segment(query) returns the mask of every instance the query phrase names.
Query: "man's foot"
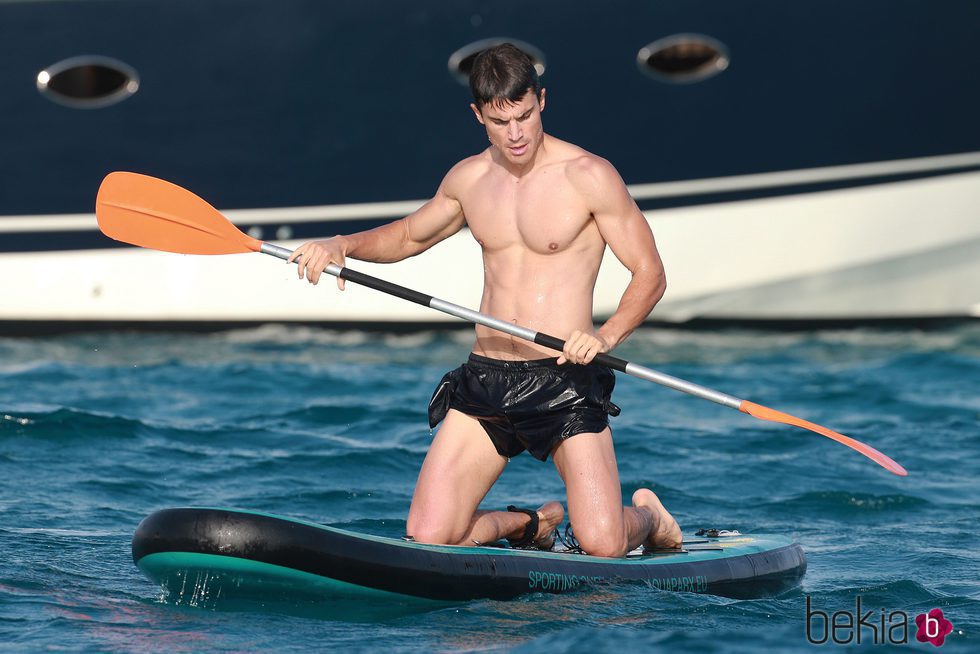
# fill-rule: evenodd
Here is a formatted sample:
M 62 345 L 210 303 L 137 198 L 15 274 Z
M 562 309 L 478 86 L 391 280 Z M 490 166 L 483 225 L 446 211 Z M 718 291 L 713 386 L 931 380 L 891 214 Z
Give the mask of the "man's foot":
M 665 508 L 656 495 L 650 489 L 639 489 L 634 494 L 632 500 L 634 507 L 647 510 L 651 513 L 653 520 L 651 532 L 643 544 L 647 549 L 672 549 L 681 548 L 683 537 L 677 522 Z
M 508 539 L 512 547 L 519 548 L 532 548 L 544 550 L 552 550 L 555 541 L 557 529 L 564 517 L 564 510 L 561 504 L 555 500 L 542 505 L 537 511 L 518 508 L 511 505 L 507 511 L 525 513 L 529 516 L 529 521 L 519 536 Z

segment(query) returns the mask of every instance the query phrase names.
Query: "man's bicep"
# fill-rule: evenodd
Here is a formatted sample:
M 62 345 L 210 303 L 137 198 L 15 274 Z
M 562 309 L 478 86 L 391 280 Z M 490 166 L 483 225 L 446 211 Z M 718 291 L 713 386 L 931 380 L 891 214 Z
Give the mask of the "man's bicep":
M 650 226 L 641 212 L 635 209 L 627 214 L 603 217 L 597 216 L 596 220 L 603 238 L 619 261 L 634 274 L 641 269 L 653 271 L 662 270 L 662 262 Z
M 445 194 L 441 187 L 436 195 L 404 220 L 407 232 L 407 239 L 423 248 L 427 248 L 459 231 L 464 226 L 464 219 L 461 205 L 457 200 Z
M 636 272 L 639 267 L 649 267 L 662 270 L 662 264 L 649 223 L 634 201 L 618 174 L 612 171 L 605 181 L 607 188 L 605 192 L 598 195 L 599 200 L 593 210 L 593 215 L 603 238 L 620 262 L 632 272 Z

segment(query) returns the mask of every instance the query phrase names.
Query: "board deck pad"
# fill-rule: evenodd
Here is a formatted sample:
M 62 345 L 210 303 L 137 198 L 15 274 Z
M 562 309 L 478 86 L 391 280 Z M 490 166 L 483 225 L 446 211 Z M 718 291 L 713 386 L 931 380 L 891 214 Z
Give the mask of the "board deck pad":
M 132 549 L 135 565 L 169 594 L 185 597 L 190 604 L 213 604 L 218 598 L 239 597 L 315 599 L 361 598 L 420 599 L 457 602 L 483 598 L 504 600 L 530 593 L 565 593 L 610 584 L 639 583 L 658 590 L 714 594 L 732 597 L 772 596 L 798 585 L 807 567 L 803 547 L 781 536 L 743 535 L 716 538 L 690 537 L 680 551 L 660 551 L 614 559 L 557 551 L 520 550 L 506 547 L 429 545 L 395 538 L 353 532 L 297 519 L 256 512 L 215 508 L 176 508 L 157 511 L 141 521 L 133 537 Z

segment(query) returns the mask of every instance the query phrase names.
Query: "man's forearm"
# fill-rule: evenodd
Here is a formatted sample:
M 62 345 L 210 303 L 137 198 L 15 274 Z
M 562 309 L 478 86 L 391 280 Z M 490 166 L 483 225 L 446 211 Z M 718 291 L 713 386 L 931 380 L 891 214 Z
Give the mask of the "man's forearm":
M 345 255 L 347 257 L 359 260 L 380 263 L 390 263 L 399 261 L 419 253 L 407 236 L 407 231 L 401 219 L 370 230 L 349 235 L 335 237 L 343 242 Z
M 622 343 L 649 315 L 666 291 L 666 278 L 662 268 L 654 271 L 644 272 L 635 272 L 621 299 L 616 311 L 597 331 L 597 335 L 608 345 L 610 350 Z

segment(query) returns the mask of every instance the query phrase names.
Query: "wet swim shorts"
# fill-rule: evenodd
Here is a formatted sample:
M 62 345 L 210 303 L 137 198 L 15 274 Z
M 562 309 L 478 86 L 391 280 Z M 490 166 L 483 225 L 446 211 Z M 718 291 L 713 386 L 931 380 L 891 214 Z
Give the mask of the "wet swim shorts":
M 615 383 L 614 373 L 604 366 L 558 365 L 555 358 L 530 361 L 503 361 L 471 354 L 467 363 L 446 374 L 437 387 L 429 404 L 429 421 L 432 428 L 444 419 L 450 409 L 455 409 L 479 420 L 500 455 L 510 458 L 526 450 L 543 462 L 560 442 L 578 433 L 599 433 L 608 426 L 608 415 L 617 416 L 621 411 L 610 399 Z

